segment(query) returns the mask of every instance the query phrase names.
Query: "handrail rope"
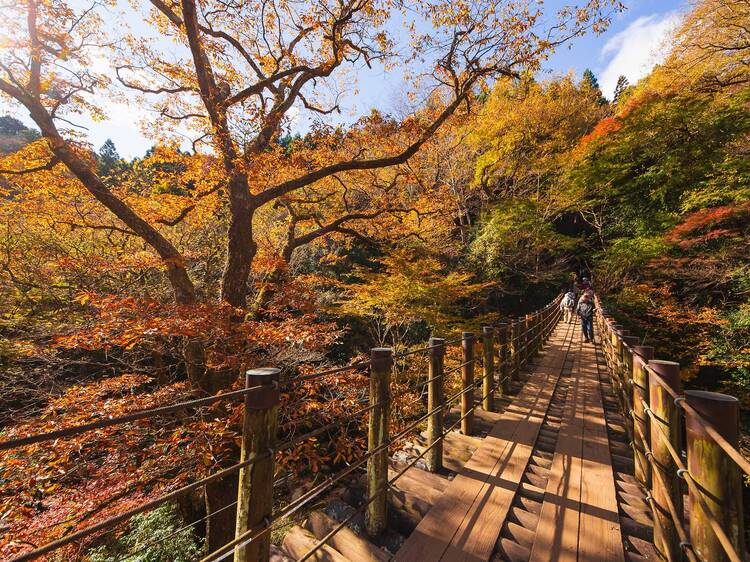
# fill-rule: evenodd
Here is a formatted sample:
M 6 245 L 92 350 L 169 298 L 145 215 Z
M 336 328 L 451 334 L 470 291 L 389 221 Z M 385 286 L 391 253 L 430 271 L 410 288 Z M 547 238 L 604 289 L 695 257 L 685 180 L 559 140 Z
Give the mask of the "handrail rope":
M 301 424 L 313 419 L 322 415 L 328 415 L 324 412 L 319 411 L 315 411 L 311 413 L 299 418 L 290 419 L 284 423 L 280 425 L 280 429 L 284 429 L 293 425 L 297 424 Z M 362 398 L 355 401 L 355 405 L 360 405 L 364 404 L 369 403 L 369 398 Z M 297 405 L 300 403 L 304 403 L 304 400 L 293 403 Z
M 281 445 L 277 449 L 277 451 L 282 451 L 292 446 L 307 440 L 320 434 L 327 430 L 339 426 L 381 406 L 381 403 L 375 403 L 346 416 L 338 418 L 334 421 L 310 431 L 304 434 L 291 439 Z M 391 401 L 390 400 L 386 402 L 386 404 Z
M 438 344 L 417 349 L 402 352 L 393 355 L 393 359 L 401 358 L 427 351 L 437 348 L 441 347 L 445 347 L 462 341 L 461 337 L 447 340 Z
M 701 424 L 708 434 L 745 473 L 746 475 L 750 476 L 750 462 L 733 446 L 704 418 L 686 401 L 679 401 L 677 406 L 683 409 L 692 416 L 699 420 Z
M 166 414 L 171 413 L 189 407 L 195 407 L 207 405 L 221 400 L 232 399 L 251 394 L 264 387 L 256 386 L 235 391 L 165 406 L 138 411 L 118 417 L 105 419 L 58 430 L 0 442 L 0 451 L 76 435 L 95 429 L 99 429 Z
M 288 505 L 284 510 L 265 521 L 262 526 L 247 530 L 242 534 L 201 560 L 201 562 L 215 562 L 223 559 L 222 555 L 235 548 L 246 539 L 249 539 L 242 546 L 248 543 L 269 531 L 273 523 L 296 512 L 309 501 L 313 499 L 361 466 L 370 458 L 376 454 L 385 450 L 408 433 L 423 421 L 436 412 L 447 407 L 449 403 L 456 398 L 473 389 L 475 385 L 472 384 L 438 407 L 429 412 L 414 422 L 385 443 L 364 455 L 361 459 L 319 485 L 313 488 Z M 471 407 L 470 412 L 475 409 Z
M 20 562 L 33 559 L 93 533 L 124 521 L 135 515 L 151 509 L 211 482 L 221 479 L 243 468 L 266 458 L 273 452 L 277 452 L 296 444 L 296 439 L 284 444 L 275 451 L 270 451 L 234 465 L 132 509 L 85 528 L 77 532 L 42 546 L 30 552 L 15 558 L 11 562 Z M 133 421 L 178 410 L 186 407 L 204 405 L 228 398 L 249 394 L 263 387 L 257 386 L 219 395 L 133 413 L 127 415 L 46 433 L 0 443 L 0 450 L 4 450 L 76 434 L 91 430 Z M 447 400 L 444 404 L 422 416 L 386 443 L 366 455 L 357 463 L 351 466 L 330 483 L 331 486 L 375 454 L 401 438 L 434 413 L 445 408 L 457 398 L 477 387 L 477 380 L 463 390 Z M 295 378 L 285 382 L 298 382 L 341 372 L 368 365 L 368 361 Z M 458 369 L 473 361 L 480 362 L 481 356 L 461 364 Z M 472 407 L 461 419 L 469 415 L 476 408 Z M 370 409 L 384 404 L 371 405 Z M 478 380 L 483 381 L 486 376 Z M 229 543 L 221 549 L 228 547 Z
M 711 528 L 716 536 L 725 552 L 732 562 L 743 562 L 734 548 L 729 538 L 706 504 L 702 492 L 681 459 L 679 454 L 675 451 L 666 434 L 661 426 L 661 420 L 648 408 L 646 412 L 655 424 L 661 440 L 666 446 L 674 462 L 698 503 Z M 658 464 L 652 463 L 656 467 L 661 469 Z
M 282 383 L 283 387 L 290 383 L 303 382 L 351 370 L 360 369 L 358 368 L 369 366 L 369 361 L 362 361 L 346 366 L 334 368 L 320 372 L 316 372 L 300 376 L 287 379 Z
M 709 422 L 686 401 L 684 395 L 677 394 L 656 372 L 646 366 L 650 374 L 654 376 L 661 387 L 665 389 L 676 402 L 677 406 L 687 412 L 696 417 L 708 434 L 740 468 L 746 475 L 750 476 L 750 462 L 717 431 L 710 422 Z
M 700 562 L 690 543 L 682 519 L 677 512 L 676 508 L 672 499 L 671 494 L 667 493 L 665 496 L 669 513 L 682 545 L 685 545 L 684 551 L 691 562 Z M 652 466 L 656 466 L 653 460 L 653 454 L 651 450 L 645 446 L 646 441 L 640 427 L 636 427 L 641 438 L 644 442 L 644 448 L 646 452 L 646 457 Z M 664 490 L 669 490 L 667 486 L 660 469 L 651 471 L 658 479 L 661 486 Z M 654 498 L 649 494 L 646 499 L 651 503 L 656 503 Z
M 20 555 L 12 559 L 11 562 L 24 562 L 35 559 L 41 556 L 99 531 L 106 529 L 124 521 L 136 515 L 155 508 L 162 504 L 180 497 L 204 485 L 224 478 L 236 472 L 242 468 L 254 464 L 271 456 L 271 450 L 231 466 L 227 468 L 147 502 L 122 513 L 111 517 L 66 536 L 41 546 L 32 551 Z
M 505 376 L 499 381 L 493 385 L 489 392 L 481 396 L 479 399 L 474 401 L 474 405 L 482 404 L 485 399 L 489 396 L 494 393 L 494 391 L 501 387 L 504 381 L 510 379 L 510 376 Z
M 301 558 L 296 562 L 304 562 L 325 544 L 347 524 L 366 507 L 382 494 L 386 490 L 381 488 L 361 506 L 360 506 L 335 528 L 322 538 Z M 431 449 L 444 440 L 445 436 L 458 426 L 473 410 L 471 410 L 457 420 L 447 429 L 441 433 L 438 439 L 428 446 L 416 457 L 386 483 L 386 489 L 391 488 L 393 484 L 410 469 L 415 466 L 417 462 L 425 456 Z

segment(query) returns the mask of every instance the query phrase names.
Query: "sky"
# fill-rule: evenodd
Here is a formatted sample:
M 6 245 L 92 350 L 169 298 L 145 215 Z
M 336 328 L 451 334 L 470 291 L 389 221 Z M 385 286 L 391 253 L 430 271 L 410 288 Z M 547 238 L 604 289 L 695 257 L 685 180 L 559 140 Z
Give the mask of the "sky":
M 603 94 L 611 98 L 619 76 L 624 75 L 632 85 L 645 76 L 663 58 L 665 39 L 679 22 L 680 14 L 684 7 L 684 0 L 624 0 L 627 8 L 623 13 L 617 14 L 607 32 L 599 36 L 591 35 L 578 39 L 569 46 L 564 46 L 547 61 L 541 73 L 548 76 L 561 75 L 571 71 L 578 77 L 589 67 L 598 78 Z M 111 137 L 122 157 L 131 158 L 142 155 L 153 143 L 139 127 L 137 110 L 119 101 L 100 100 L 108 115 L 107 120 L 98 123 L 84 118 L 83 123 L 88 128 L 87 135 L 90 142 L 96 149 Z M 377 68 L 356 73 L 357 94 L 344 101 L 341 115 L 334 118 L 341 123 L 349 123 L 372 108 L 377 108 L 386 113 L 400 113 L 404 89 L 399 76 Z M 31 123 L 23 111 L 0 101 L 0 115 L 8 113 L 26 122 Z M 292 123 L 292 129 L 304 133 L 311 120 L 300 112 Z M 572 0 L 548 0 L 547 4 L 552 8 L 566 4 Z

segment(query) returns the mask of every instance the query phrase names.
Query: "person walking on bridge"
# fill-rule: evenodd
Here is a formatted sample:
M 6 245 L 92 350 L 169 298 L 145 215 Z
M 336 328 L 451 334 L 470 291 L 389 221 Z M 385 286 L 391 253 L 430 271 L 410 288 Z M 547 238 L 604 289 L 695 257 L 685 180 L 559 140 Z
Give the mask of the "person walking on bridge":
M 573 310 L 575 306 L 575 293 L 572 291 L 568 291 L 563 298 L 560 303 L 560 309 L 564 315 L 564 322 L 568 323 L 572 322 L 573 318 Z
M 595 307 L 592 297 L 588 293 L 584 293 L 576 308 L 576 314 L 580 317 L 582 330 L 585 342 L 593 342 L 593 322 Z

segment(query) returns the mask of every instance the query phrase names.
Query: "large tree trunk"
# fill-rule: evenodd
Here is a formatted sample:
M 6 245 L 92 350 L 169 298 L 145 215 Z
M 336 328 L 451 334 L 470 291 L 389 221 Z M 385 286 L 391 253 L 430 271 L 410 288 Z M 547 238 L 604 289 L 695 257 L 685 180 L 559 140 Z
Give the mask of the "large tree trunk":
M 246 176 L 240 174 L 236 174 L 230 178 L 228 186 L 231 212 L 231 221 L 228 232 L 227 251 L 227 257 L 222 282 L 221 299 L 236 307 L 245 308 L 247 301 L 248 281 L 253 259 L 257 251 L 257 245 L 253 238 L 252 222 L 255 209 L 253 205 Z

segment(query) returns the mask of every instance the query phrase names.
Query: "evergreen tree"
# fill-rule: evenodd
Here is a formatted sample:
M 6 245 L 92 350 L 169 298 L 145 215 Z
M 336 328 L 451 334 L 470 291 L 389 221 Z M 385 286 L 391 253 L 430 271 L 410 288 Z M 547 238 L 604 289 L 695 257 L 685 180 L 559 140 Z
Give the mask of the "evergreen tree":
M 597 78 L 593 72 L 588 68 L 583 71 L 582 82 L 587 85 L 598 94 L 598 102 L 600 105 L 604 105 L 608 103 L 608 101 L 602 94 L 600 86 Z
M 630 86 L 628 79 L 623 75 L 619 75 L 613 97 L 613 103 L 618 104 L 621 98 Z
M 583 81 L 589 84 L 591 88 L 596 90 L 600 90 L 600 86 L 598 80 L 593 71 L 588 68 L 583 71 Z
M 105 176 L 111 176 L 119 169 L 122 163 L 122 159 L 117 151 L 115 144 L 111 139 L 107 139 L 98 151 L 99 174 Z

